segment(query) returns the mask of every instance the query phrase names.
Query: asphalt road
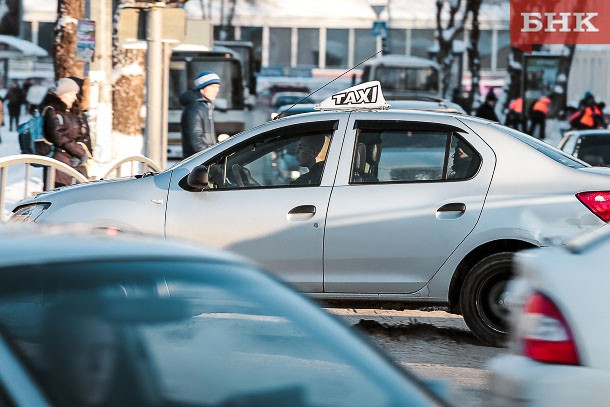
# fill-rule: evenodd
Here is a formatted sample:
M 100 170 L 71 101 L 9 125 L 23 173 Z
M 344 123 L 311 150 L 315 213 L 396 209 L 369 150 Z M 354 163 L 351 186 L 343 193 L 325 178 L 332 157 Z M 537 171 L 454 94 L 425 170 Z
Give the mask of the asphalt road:
M 406 310 L 402 311 L 371 309 L 326 308 L 328 311 L 340 317 L 371 339 L 373 343 L 389 353 L 392 358 L 424 379 L 444 379 L 458 389 L 461 397 L 458 404 L 462 406 L 486 406 L 487 394 L 488 389 L 486 363 L 490 358 L 507 350 L 483 345 L 468 329 L 461 316 L 450 314 L 442 310 Z

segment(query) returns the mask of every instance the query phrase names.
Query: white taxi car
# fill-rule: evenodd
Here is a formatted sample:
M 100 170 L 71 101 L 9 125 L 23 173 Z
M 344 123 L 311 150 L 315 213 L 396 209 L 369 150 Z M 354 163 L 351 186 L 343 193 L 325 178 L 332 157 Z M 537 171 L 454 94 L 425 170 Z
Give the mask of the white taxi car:
M 567 245 L 526 251 L 516 256 L 517 276 L 509 295 L 511 330 L 510 353 L 493 358 L 490 362 L 490 386 L 493 397 L 490 405 L 505 406 L 597 406 L 608 405 L 610 378 L 610 355 L 607 344 L 610 322 L 610 309 L 600 302 L 610 285 L 610 275 L 605 267 L 610 249 L 610 224 L 571 241 Z
M 269 122 L 244 132 L 180 162 L 164 172 L 129 179 L 94 182 L 47 192 L 17 204 L 11 219 L 41 223 L 87 222 L 96 227 L 114 227 L 194 240 L 252 258 L 307 294 L 322 300 L 447 303 L 453 312 L 462 313 L 469 327 L 483 341 L 500 346 L 506 335 L 505 285 L 511 276 L 512 253 L 525 248 L 542 246 L 604 225 L 610 218 L 610 168 L 596 168 L 527 135 L 492 122 L 459 114 L 388 109 L 378 82 L 361 84 L 336 94 L 321 103 L 318 112 L 292 116 Z

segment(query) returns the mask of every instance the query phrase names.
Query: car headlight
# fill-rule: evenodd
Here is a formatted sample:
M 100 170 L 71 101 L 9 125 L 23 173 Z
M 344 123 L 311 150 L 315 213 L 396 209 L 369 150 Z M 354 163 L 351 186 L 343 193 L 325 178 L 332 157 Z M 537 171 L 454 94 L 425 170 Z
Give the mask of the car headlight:
M 24 223 L 30 223 L 35 221 L 46 209 L 50 207 L 51 203 L 34 203 L 36 204 L 31 204 L 20 207 L 16 211 L 12 213 L 7 222 Z

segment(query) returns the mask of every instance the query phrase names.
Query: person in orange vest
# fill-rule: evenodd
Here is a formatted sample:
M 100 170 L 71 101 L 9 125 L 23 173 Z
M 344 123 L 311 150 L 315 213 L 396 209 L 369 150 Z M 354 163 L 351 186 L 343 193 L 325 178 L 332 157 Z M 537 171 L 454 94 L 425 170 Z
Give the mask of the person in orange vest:
M 505 125 L 518 130 L 524 130 L 523 119 L 523 100 L 521 97 L 517 97 L 510 102 L 506 116 Z
M 579 110 L 572 115 L 568 120 L 573 129 L 594 129 L 601 128 L 605 125 L 602 112 L 595 100 L 594 96 L 590 93 L 586 92 L 584 97 L 579 106 Z
M 545 131 L 546 119 L 548 114 L 551 101 L 548 96 L 544 95 L 538 99 L 534 102 L 531 108 L 530 115 L 530 125 L 528 133 L 532 136 L 535 136 L 536 127 L 540 126 L 539 137 L 541 140 L 545 139 Z

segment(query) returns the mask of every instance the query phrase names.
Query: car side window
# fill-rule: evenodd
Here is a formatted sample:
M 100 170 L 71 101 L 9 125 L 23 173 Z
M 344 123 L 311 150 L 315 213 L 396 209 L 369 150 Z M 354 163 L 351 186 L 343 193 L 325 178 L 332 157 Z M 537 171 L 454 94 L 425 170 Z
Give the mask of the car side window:
M 470 178 L 476 174 L 481 162 L 479 154 L 456 133 L 451 131 L 432 131 L 418 130 L 414 131 L 397 129 L 379 130 L 362 129 L 358 131 L 353 160 L 351 179 L 351 183 L 425 182 L 449 180 L 462 180 Z
M 320 183 L 329 148 L 335 128 L 327 124 L 316 129 L 311 126 L 300 128 L 293 126 L 285 131 L 276 130 L 251 139 L 219 157 L 215 158 L 209 165 L 209 189 L 218 189 L 264 188 L 281 187 L 318 186 Z

